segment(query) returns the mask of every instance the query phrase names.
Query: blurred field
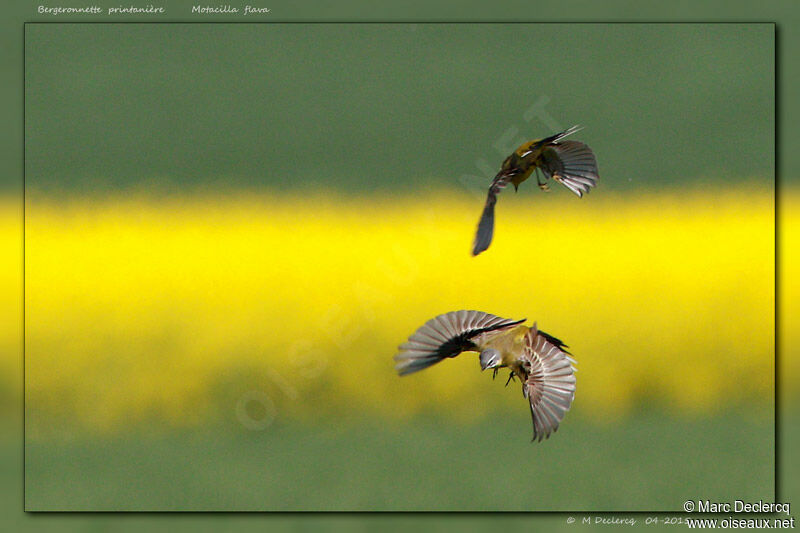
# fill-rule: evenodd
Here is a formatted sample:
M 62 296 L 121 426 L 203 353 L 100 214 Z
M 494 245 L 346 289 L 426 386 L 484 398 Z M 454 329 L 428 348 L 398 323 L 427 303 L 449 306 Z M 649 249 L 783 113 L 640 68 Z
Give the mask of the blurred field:
M 433 184 L 447 188 L 455 176 L 475 172 L 477 158 L 498 162 L 523 140 L 543 136 L 577 122 L 587 126 L 580 138 L 600 154 L 605 191 L 695 182 L 699 178 L 720 188 L 773 167 L 774 127 L 775 29 L 772 24 L 700 24 L 102 24 L 28 24 L 25 32 L 26 140 L 26 185 L 49 192 L 128 191 L 132 188 L 171 187 L 177 194 L 200 184 L 234 193 L 241 188 L 281 190 L 327 186 L 351 193 L 400 190 L 410 195 Z M 536 59 L 519 68 L 522 50 L 535 51 Z
M 527 419 L 511 413 L 491 421 L 465 426 L 452 426 L 423 417 L 408 424 L 385 424 L 378 420 L 361 424 L 277 425 L 258 433 L 230 427 L 143 438 L 104 438 L 65 443 L 29 441 L 26 446 L 26 508 L 30 510 L 427 510 L 521 511 L 540 510 L 615 510 L 677 511 L 690 493 L 721 501 L 738 498 L 769 501 L 773 496 L 772 417 L 757 419 L 739 414 L 686 421 L 655 413 L 641 414 L 624 424 L 602 425 L 572 420 L 561 428 L 553 441 L 533 445 L 520 432 Z
M 767 497 L 772 492 L 774 335 L 774 216 L 772 190 L 739 188 L 724 192 L 702 190 L 573 198 L 567 192 L 506 194 L 500 203 L 495 241 L 488 252 L 474 259 L 467 254 L 483 199 L 467 193 L 432 193 L 425 197 L 226 196 L 30 199 L 26 207 L 26 504 L 29 509 L 245 509 L 673 509 L 689 486 L 709 495 Z M 577 400 L 559 432 L 544 445 L 530 445 L 530 417 L 518 389 L 479 372 L 475 357 L 464 356 L 402 380 L 394 374 L 391 358 L 399 344 L 420 324 L 439 312 L 469 307 L 532 321 L 568 342 L 579 363 Z M 490 452 L 501 449 L 531 460 L 516 466 Z M 626 484 L 609 494 L 600 487 L 612 472 Z M 497 493 L 482 500 L 478 488 L 496 485 Z M 531 489 L 530 475 L 547 481 Z M 791 382 L 797 365 L 783 368 Z
M 397 379 L 390 361 L 397 345 L 427 318 L 453 309 L 474 308 L 510 317 L 537 320 L 541 328 L 566 340 L 580 363 L 576 412 L 601 420 L 613 420 L 642 403 L 685 414 L 708 413 L 751 404 L 772 405 L 774 337 L 774 240 L 772 196 L 768 190 L 646 196 L 633 200 L 610 196 L 579 201 L 565 195 L 549 197 L 508 194 L 499 208 L 496 240 L 489 252 L 473 260 L 467 254 L 480 204 L 467 196 L 433 195 L 422 203 L 411 198 L 317 198 L 238 197 L 57 203 L 28 203 L 26 235 L 26 348 L 28 435 L 57 432 L 62 422 L 101 432 L 134 425 L 184 427 L 230 419 L 239 400 L 285 417 L 309 420 L 324 414 L 357 412 L 395 418 L 426 410 L 438 410 L 461 420 L 478 419 L 497 407 L 523 409 L 522 400 L 478 372 L 476 360 L 466 356 L 412 377 Z

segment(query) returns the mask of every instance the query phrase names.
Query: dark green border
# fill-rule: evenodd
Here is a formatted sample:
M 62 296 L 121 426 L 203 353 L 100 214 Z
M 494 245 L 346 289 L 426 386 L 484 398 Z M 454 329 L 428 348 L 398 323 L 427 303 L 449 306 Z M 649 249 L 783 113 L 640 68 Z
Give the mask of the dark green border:
M 577 1 L 543 2 L 500 0 L 482 3 L 441 2 L 434 5 L 426 2 L 386 3 L 376 6 L 364 1 L 350 1 L 336 5 L 330 2 L 308 1 L 299 6 L 287 1 L 245 2 L 241 4 L 265 5 L 273 11 L 262 18 L 244 19 L 227 15 L 211 16 L 190 15 L 189 8 L 192 4 L 219 5 L 227 2 L 194 2 L 183 0 L 120 2 L 104 0 L 97 2 L 37 2 L 4 8 L 2 39 L 6 45 L 1 85 L 4 92 L 2 150 L 2 193 L 19 198 L 19 216 L 23 214 L 23 32 L 25 22 L 254 22 L 258 20 L 272 22 L 574 22 L 776 22 L 776 59 L 777 63 L 776 128 L 778 201 L 775 218 L 780 218 L 780 191 L 794 185 L 800 175 L 800 152 L 787 148 L 800 146 L 800 129 L 790 126 L 800 123 L 800 101 L 784 96 L 797 92 L 800 64 L 795 59 L 800 49 L 800 4 L 791 1 L 741 2 L 710 1 L 690 3 L 653 2 L 646 4 L 621 0 L 602 2 Z M 2 487 L 4 522 L 16 531 L 104 528 L 115 528 L 137 531 L 142 528 L 165 529 L 180 524 L 193 531 L 229 528 L 233 526 L 286 530 L 327 528 L 350 529 L 385 528 L 405 529 L 426 526 L 438 529 L 471 528 L 493 530 L 500 527 L 528 532 L 532 526 L 559 526 L 571 529 L 578 526 L 581 517 L 576 514 L 577 524 L 566 526 L 567 515 L 559 513 L 513 514 L 401 514 L 387 513 L 365 514 L 303 514 L 168 516 L 161 514 L 112 515 L 108 514 L 23 514 L 22 459 L 22 419 L 15 416 L 0 422 L 3 428 L 12 428 L 17 441 L 19 463 L 4 468 L 17 483 L 10 487 Z M 776 428 L 776 451 L 779 459 L 776 474 L 778 501 L 793 501 L 800 485 L 790 480 L 798 476 L 795 460 L 787 466 L 788 450 L 797 449 L 798 421 L 797 410 L 787 413 L 785 398 L 776 393 L 780 424 Z M 168 12 L 162 16 L 50 16 L 36 14 L 38 5 L 84 6 L 88 4 L 110 7 L 121 5 L 164 5 Z M 780 386 L 780 370 L 786 357 L 796 354 L 798 347 L 786 346 L 779 334 L 777 339 L 776 383 Z M 20 243 L 7 257 L 18 260 L 22 282 L 22 221 L 20 217 Z M 780 290 L 776 302 L 777 325 L 788 322 L 781 314 Z M 19 315 L 21 322 L 23 299 L 21 282 L 18 289 Z M 20 341 L 19 348 L 20 365 L 18 379 L 22 379 L 22 345 Z M 643 525 L 647 514 L 637 514 L 632 515 Z M 779 249 L 776 254 L 779 266 L 781 257 Z M 16 412 L 22 412 L 21 398 Z M 780 270 L 776 279 L 780 289 Z

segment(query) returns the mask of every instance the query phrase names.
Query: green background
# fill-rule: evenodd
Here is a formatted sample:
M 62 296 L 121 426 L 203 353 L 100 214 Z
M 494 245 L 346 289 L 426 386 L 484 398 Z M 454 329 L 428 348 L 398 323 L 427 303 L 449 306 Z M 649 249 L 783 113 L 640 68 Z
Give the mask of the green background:
M 439 418 L 417 418 L 401 425 L 384 421 L 338 421 L 335 428 L 323 420 L 313 427 L 281 422 L 263 432 L 249 432 L 237 424 L 151 436 L 141 430 L 114 436 L 62 441 L 29 438 L 26 445 L 26 506 L 31 510 L 251 510 L 278 509 L 325 511 L 353 510 L 358 511 L 529 511 L 659 511 L 678 510 L 692 490 L 713 501 L 773 501 L 772 418 L 768 412 L 756 419 L 749 413 L 735 411 L 722 416 L 701 416 L 689 421 L 664 412 L 638 413 L 619 423 L 593 422 L 572 416 L 547 443 L 530 444 L 524 412 L 499 412 L 488 420 L 461 426 Z
M 702 187 L 724 187 L 726 182 L 759 179 L 771 182 L 774 163 L 774 24 L 648 24 L 251 24 L 73 25 L 31 24 L 26 27 L 26 177 L 29 190 L 89 192 L 144 186 L 187 192 L 187 187 L 301 189 L 324 187 L 361 193 L 373 190 L 416 191 L 479 180 L 481 158 L 493 168 L 523 140 L 546 136 L 578 122 L 587 128 L 579 137 L 603 155 L 604 188 L 671 187 L 702 182 Z
M 276 5 L 273 12 L 286 14 L 270 20 L 325 19 L 333 21 L 362 19 L 383 20 L 396 17 L 405 20 L 544 20 L 563 21 L 596 19 L 602 21 L 665 20 L 731 20 L 740 21 L 761 20 L 778 22 L 778 33 L 781 94 L 788 95 L 788 88 L 796 86 L 798 66 L 789 60 L 797 50 L 797 10 L 788 2 L 768 2 L 763 4 L 710 2 L 691 5 L 691 11 L 679 12 L 674 4 L 653 4 L 645 11 L 639 10 L 633 15 L 628 2 L 612 2 L 602 7 L 580 2 L 566 2 L 558 5 L 546 4 L 533 8 L 529 3 L 507 2 L 455 10 L 452 6 L 410 7 L 406 13 L 396 6 L 365 13 L 363 6 L 338 6 L 334 8 L 312 4 L 299 10 Z M 14 526 L 32 529 L 71 529 L 78 530 L 114 528 L 137 530 L 143 526 L 167 528 L 182 525 L 192 530 L 201 529 L 216 530 L 249 525 L 260 529 L 271 526 L 284 530 L 309 529 L 330 526 L 340 529 L 367 528 L 378 526 L 401 527 L 418 527 L 424 524 L 440 528 L 465 527 L 488 529 L 503 524 L 510 529 L 528 530 L 535 524 L 564 525 L 564 515 L 508 516 L 426 516 L 310 516 L 230 517 L 218 516 L 177 518 L 166 523 L 159 517 L 106 517 L 22 516 L 18 513 L 22 506 L 19 434 L 5 432 L 3 444 L 4 513 Z M 33 15 L 33 10 L 19 10 L 6 20 L 9 30 L 2 35 L 7 48 L 16 52 L 6 56 L 2 67 L 8 74 L 3 82 L 7 96 L 3 110 L 11 126 L 3 130 L 2 147 L 7 168 L 8 185 L 12 191 L 21 192 L 22 108 L 22 20 L 47 20 Z M 798 103 L 784 96 L 779 102 L 780 146 L 785 146 L 777 165 L 785 185 L 797 176 L 799 156 L 787 148 L 797 144 L 797 130 L 788 126 L 798 118 Z M 790 410 L 779 434 L 782 454 L 782 500 L 790 500 L 797 491 L 797 461 L 787 454 L 797 443 L 797 419 Z M 10 410 L 4 420 L 9 428 L 20 428 L 19 411 Z M 484 134 L 491 142 L 510 123 L 507 117 L 498 118 L 499 129 Z M 474 173 L 474 160 L 469 160 L 465 169 L 456 174 Z M 738 176 L 739 172 L 726 167 L 717 172 Z M 488 151 L 477 156 L 492 159 L 496 154 Z M 236 178 L 247 182 L 242 172 L 232 171 Z M 85 187 L 90 184 L 75 181 L 74 187 Z M 737 137 L 741 132 L 718 132 Z M 751 144 L 746 143 L 743 148 L 750 151 Z M 437 159 L 438 151 L 429 160 Z M 580 117 L 580 122 L 590 122 Z M 18 403 L 20 398 L 10 398 Z

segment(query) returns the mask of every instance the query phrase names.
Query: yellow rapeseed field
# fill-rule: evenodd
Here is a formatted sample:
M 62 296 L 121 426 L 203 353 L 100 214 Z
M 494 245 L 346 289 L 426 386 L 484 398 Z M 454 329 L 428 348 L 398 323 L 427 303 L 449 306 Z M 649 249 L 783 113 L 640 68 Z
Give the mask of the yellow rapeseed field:
M 739 188 L 731 191 L 705 190 L 629 195 L 598 191 L 582 201 L 566 194 L 504 194 L 498 206 L 495 241 L 487 252 L 474 259 L 468 253 L 483 199 L 463 193 L 435 192 L 416 197 L 317 195 L 313 196 L 203 195 L 164 198 L 134 197 L 28 200 L 26 218 L 26 396 L 29 430 L 46 431 L 68 424 L 103 432 L 145 423 L 174 428 L 227 420 L 311 419 L 357 413 L 397 419 L 429 410 L 449 413 L 455 421 L 468 421 L 500 408 L 523 409 L 521 394 L 480 373 L 476 357 L 464 356 L 402 379 L 394 375 L 392 358 L 398 344 L 431 316 L 455 309 L 478 309 L 511 318 L 526 318 L 568 343 L 578 362 L 578 390 L 572 415 L 612 421 L 636 408 L 655 406 L 683 415 L 772 403 L 774 362 L 774 207 L 772 190 Z M 800 196 L 788 197 L 787 216 L 797 218 Z

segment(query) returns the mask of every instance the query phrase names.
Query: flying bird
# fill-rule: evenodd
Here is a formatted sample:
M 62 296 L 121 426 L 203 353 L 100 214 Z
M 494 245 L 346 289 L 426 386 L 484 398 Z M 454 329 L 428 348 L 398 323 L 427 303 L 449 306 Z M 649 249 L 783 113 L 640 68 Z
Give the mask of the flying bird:
M 455 357 L 464 352 L 478 352 L 481 370 L 493 369 L 493 378 L 501 367 L 510 368 L 510 374 L 506 385 L 517 377 L 522 384 L 522 395 L 529 401 L 533 424 L 533 441 L 540 441 L 556 431 L 574 399 L 576 362 L 565 349 L 566 345 L 560 340 L 539 330 L 535 322 L 531 328 L 524 325 L 525 319 L 517 321 L 474 310 L 461 310 L 440 315 L 430 320 L 422 326 L 399 348 L 400 352 L 394 357 L 398 373 L 402 376 L 422 370 L 447 358 Z
M 492 181 L 473 245 L 472 255 L 476 256 L 488 248 L 493 237 L 494 219 L 494 210 L 498 193 L 511 183 L 517 190 L 520 183 L 526 180 L 537 170 L 537 183 L 543 191 L 550 190 L 547 181 L 551 178 L 565 186 L 580 197 L 594 187 L 599 177 L 596 160 L 592 151 L 586 144 L 576 141 L 562 141 L 561 139 L 580 130 L 580 126 L 574 126 L 553 136 L 524 143 L 503 161 L 501 168 Z

